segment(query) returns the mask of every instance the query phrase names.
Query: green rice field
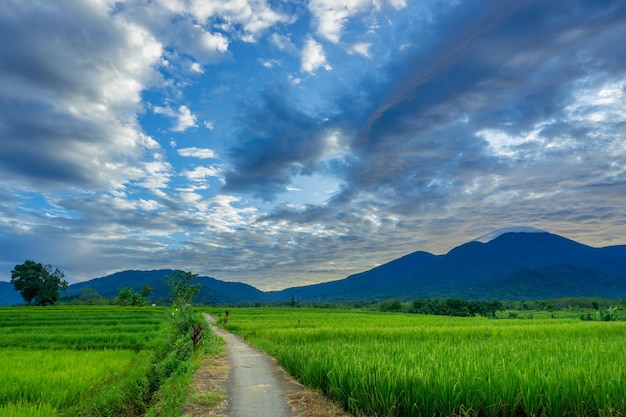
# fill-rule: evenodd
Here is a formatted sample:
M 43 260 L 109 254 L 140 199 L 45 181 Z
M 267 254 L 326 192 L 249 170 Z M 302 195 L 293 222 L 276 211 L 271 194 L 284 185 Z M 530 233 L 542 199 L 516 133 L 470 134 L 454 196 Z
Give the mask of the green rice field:
M 116 387 L 139 383 L 145 379 L 142 375 L 150 365 L 150 356 L 157 344 L 162 342 L 166 316 L 163 308 L 122 308 L 115 306 L 99 307 L 60 306 L 56 307 L 14 307 L 0 308 L 0 372 L 2 379 L 0 386 L 0 417 L 23 417 L 79 415 L 99 415 L 96 411 L 98 407 L 106 407 L 107 397 L 119 397 Z M 92 404 L 94 413 L 85 414 L 80 408 L 86 404 Z
M 498 319 L 449 317 L 409 314 L 293 308 L 231 309 L 226 329 L 242 336 L 255 345 L 273 355 L 290 374 L 303 383 L 320 391 L 339 402 L 350 412 L 370 416 L 626 416 L 626 322 L 591 322 L 573 318 Z

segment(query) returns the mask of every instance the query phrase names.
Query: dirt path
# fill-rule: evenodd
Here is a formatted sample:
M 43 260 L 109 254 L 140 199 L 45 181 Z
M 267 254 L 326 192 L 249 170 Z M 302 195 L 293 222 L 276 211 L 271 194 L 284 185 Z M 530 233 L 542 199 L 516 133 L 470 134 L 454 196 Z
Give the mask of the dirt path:
M 274 358 L 254 348 L 238 337 L 213 325 L 213 330 L 225 340 L 229 363 L 231 370 L 226 386 L 229 403 L 226 414 L 231 417 L 292 417 L 296 415 L 289 404 L 287 396 L 304 390 L 303 386 L 289 379 Z
M 227 356 L 206 357 L 192 378 L 189 395 L 183 411 L 184 417 L 249 417 L 353 417 L 349 414 L 344 412 L 338 404 L 288 378 L 275 359 L 252 347 L 240 338 L 213 325 L 211 329 L 226 341 L 225 349 Z M 206 320 L 215 324 L 215 319 L 206 313 Z

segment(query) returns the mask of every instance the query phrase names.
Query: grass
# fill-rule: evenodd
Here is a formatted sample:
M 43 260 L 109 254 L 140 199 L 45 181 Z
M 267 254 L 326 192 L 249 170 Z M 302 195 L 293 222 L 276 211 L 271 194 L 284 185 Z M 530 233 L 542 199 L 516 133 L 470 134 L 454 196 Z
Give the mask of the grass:
M 29 307 L 16 307 L 0 308 L 0 367 L 3 379 L 0 389 L 0 417 L 11 416 L 136 416 L 145 414 L 174 416 L 177 406 L 179 415 L 187 384 L 194 367 L 189 359 L 193 350 L 190 337 L 185 334 L 177 335 L 170 323 L 166 309 L 158 307 L 122 308 L 115 306 L 58 306 L 45 308 Z M 166 396 L 167 391 L 179 393 L 178 403 L 174 395 Z M 168 414 L 159 414 L 158 409 L 169 409 Z
M 458 318 L 354 311 L 283 309 L 232 309 L 226 329 L 239 334 L 262 349 L 276 356 L 283 367 L 297 379 L 336 400 L 348 411 L 373 416 L 440 415 L 511 416 L 519 415 L 606 416 L 626 416 L 626 370 L 622 365 L 626 360 L 626 351 L 623 347 L 626 322 L 584 322 L 578 319 L 489 320 L 482 318 Z
M 3 350 L 0 359 L 0 369 L 3 369 L 3 382 L 0 386 L 0 404 L 12 403 L 19 404 L 46 404 L 56 409 L 64 408 L 81 400 L 86 392 L 90 392 L 104 379 L 112 379 L 130 364 L 136 353 L 127 350 L 74 351 L 70 350 L 58 350 L 53 353 L 43 350 L 29 350 L 12 348 Z

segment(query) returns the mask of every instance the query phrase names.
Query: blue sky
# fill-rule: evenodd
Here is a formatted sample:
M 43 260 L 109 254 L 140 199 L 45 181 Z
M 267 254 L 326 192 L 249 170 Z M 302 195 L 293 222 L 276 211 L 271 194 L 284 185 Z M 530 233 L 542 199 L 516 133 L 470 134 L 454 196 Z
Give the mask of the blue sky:
M 343 278 L 419 249 L 438 253 L 502 227 L 530 225 L 595 246 L 626 244 L 626 1 L 503 1 L 314 0 L 286 2 L 262 0 L 3 0 L 0 9 L 0 279 L 8 281 L 12 267 L 28 259 L 60 267 L 72 283 L 127 269 L 178 268 L 228 281 L 247 282 L 261 289 L 275 289 Z

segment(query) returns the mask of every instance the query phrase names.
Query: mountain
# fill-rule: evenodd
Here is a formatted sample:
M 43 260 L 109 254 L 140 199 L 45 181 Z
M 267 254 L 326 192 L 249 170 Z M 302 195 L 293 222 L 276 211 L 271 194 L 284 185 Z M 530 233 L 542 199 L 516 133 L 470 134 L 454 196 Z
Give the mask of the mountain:
M 163 270 L 141 271 L 130 270 L 116 273 L 105 277 L 97 278 L 91 280 L 70 285 L 67 290 L 62 293 L 63 297 L 79 296 L 85 287 L 89 287 L 93 289 L 105 298 L 114 298 L 122 288 L 131 287 L 138 292 L 146 284 L 154 289 L 147 299 L 151 301 L 162 301 L 168 299 L 171 294 L 171 290 L 165 279 L 166 275 L 172 276 L 175 270 Z M 196 277 L 191 283 L 201 283 L 201 290 L 193 299 L 200 302 L 231 303 L 256 302 L 263 301 L 266 297 L 263 292 L 247 284 L 235 282 L 227 282 L 208 277 Z
M 475 241 L 470 242 L 453 249 L 426 273 L 417 273 L 406 283 L 411 289 L 424 291 L 429 295 L 472 295 L 472 287 L 476 284 L 503 278 L 523 268 L 539 269 L 557 265 L 568 265 L 587 269 L 591 277 L 605 274 L 617 276 L 626 274 L 626 258 L 621 258 L 601 249 L 593 248 L 554 234 L 545 233 L 506 233 L 486 243 Z
M 201 292 L 193 299 L 198 302 L 212 302 L 220 304 L 286 302 L 295 299 L 299 302 L 375 301 L 389 299 L 414 300 L 420 298 L 449 298 L 516 300 L 537 300 L 553 298 L 581 296 L 612 298 L 626 298 L 626 245 L 595 248 L 535 228 L 515 227 L 499 230 L 454 248 L 444 255 L 435 255 L 427 252 L 417 251 L 374 268 L 336 281 L 285 289 L 280 291 L 263 292 L 247 284 L 221 281 L 210 277 L 198 277 L 193 281 L 201 283 Z M 71 285 L 61 294 L 63 298 L 79 296 L 85 287 L 90 287 L 106 298 L 114 298 L 121 288 L 130 287 L 138 291 L 146 284 L 153 288 L 150 301 L 167 300 L 171 291 L 164 279 L 165 275 L 172 275 L 174 270 L 155 270 L 151 271 L 125 271 Z M 24 303 L 8 282 L 0 282 L 0 305 Z
M 402 290 L 401 283 L 410 279 L 413 274 L 425 272 L 438 261 L 439 256 L 426 252 L 418 251 L 402 257 L 368 271 L 352 275 L 341 280 L 306 286 L 290 288 L 281 291 L 269 292 L 268 295 L 271 300 L 287 300 L 294 298 L 300 301 L 356 301 L 366 299 L 384 299 L 397 297 Z
M 12 283 L 3 281 L 0 281 L 0 306 L 19 305 L 25 303 L 19 292 L 14 290 Z
M 617 294 L 626 294 L 626 279 L 617 279 L 613 276 L 582 267 L 569 265 L 555 265 L 550 267 L 538 269 L 523 268 L 516 272 L 501 279 L 479 284 L 472 289 L 474 294 L 483 294 L 496 299 L 502 300 L 513 299 L 517 300 L 532 299 L 546 299 L 559 298 L 564 296 L 573 297 L 586 297 L 590 295 L 605 298 L 615 298 Z
M 271 294 L 272 298 L 286 300 L 292 297 L 305 301 L 314 300 L 323 301 L 379 300 L 393 298 L 405 299 L 458 297 L 469 299 L 496 299 L 507 300 L 540 299 L 580 295 L 617 298 L 626 297 L 626 246 L 614 246 L 603 248 L 594 248 L 557 235 L 532 228 L 517 228 L 495 232 L 457 247 L 443 255 L 437 256 L 423 252 L 417 252 L 373 269 L 338 281 L 304 287 L 291 288 Z

